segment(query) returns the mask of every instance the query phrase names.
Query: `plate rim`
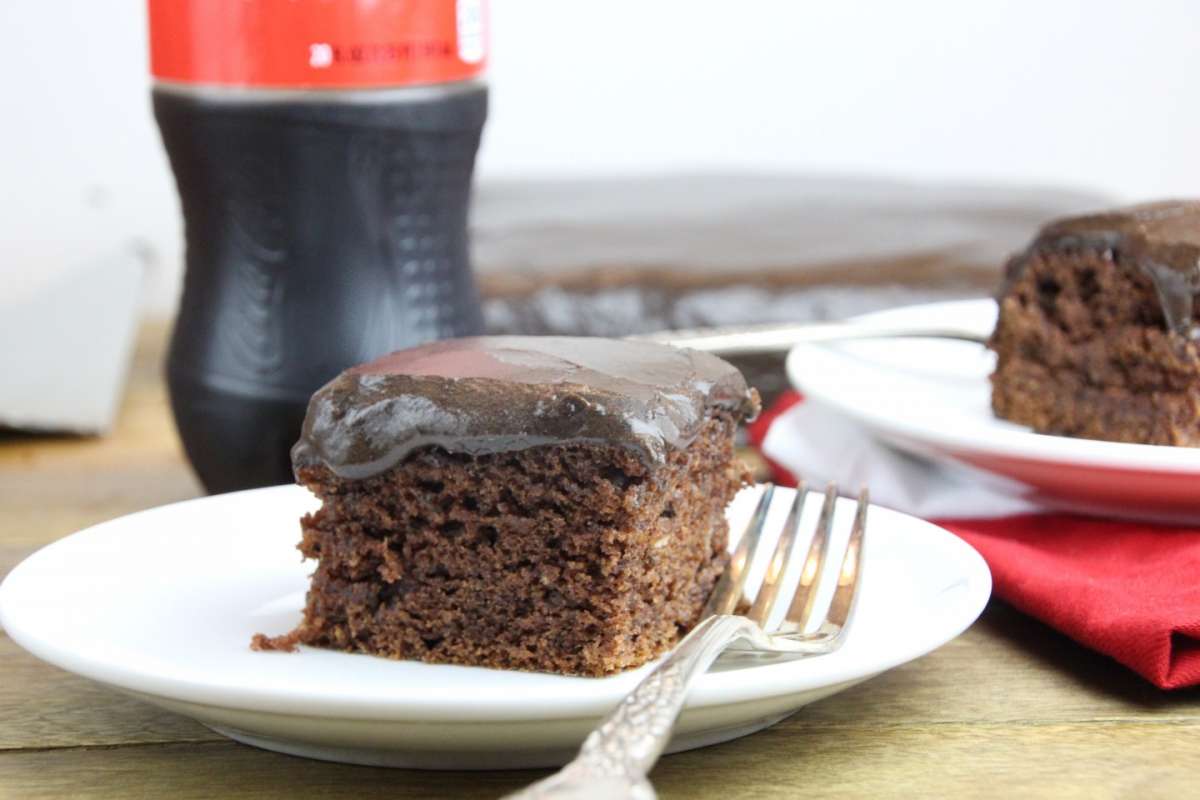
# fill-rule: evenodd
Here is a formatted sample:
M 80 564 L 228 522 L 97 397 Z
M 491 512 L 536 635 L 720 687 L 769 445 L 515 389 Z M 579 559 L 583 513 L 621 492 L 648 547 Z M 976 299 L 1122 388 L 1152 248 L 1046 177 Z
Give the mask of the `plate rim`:
M 285 485 L 190 499 L 132 513 L 88 527 L 43 546 L 16 565 L 0 584 L 0 625 L 15 643 L 45 662 L 114 688 L 171 701 L 251 712 L 318 718 L 384 721 L 493 722 L 527 720 L 570 720 L 602 714 L 640 679 L 649 666 L 619 674 L 610 694 L 598 693 L 561 707 L 517 698 L 480 708 L 461 702 L 450 707 L 437 700 L 423 703 L 389 698 L 380 703 L 325 696 L 315 697 L 277 689 L 267 692 L 251 687 L 201 683 L 172 678 L 127 665 L 113 665 L 75 654 L 68 645 L 50 641 L 24 626 L 13 595 L 25 571 L 36 570 L 47 552 L 73 546 L 80 538 L 127 523 L 129 519 L 199 503 L 219 502 L 224 498 L 256 495 L 270 499 L 276 494 L 307 492 L 299 486 Z M 985 561 L 970 545 L 944 528 L 911 515 L 873 505 L 870 511 L 878 528 L 890 517 L 900 518 L 933 537 L 952 552 L 968 592 L 948 614 L 937 617 L 944 628 L 923 640 L 905 639 L 905 644 L 855 669 L 826 678 L 818 671 L 798 677 L 785 674 L 796 662 L 761 665 L 754 668 L 757 681 L 722 679 L 722 675 L 743 672 L 711 673 L 690 696 L 684 708 L 714 708 L 753 700 L 781 697 L 872 677 L 933 651 L 957 637 L 979 617 L 991 596 L 992 579 Z M 349 658 L 374 658 L 364 654 L 342 654 Z M 458 669 L 479 669 L 449 665 L 430 665 Z M 845 497 L 838 502 L 854 503 Z
M 809 398 L 882 434 L 933 446 L 945 452 L 997 456 L 1033 463 L 1073 464 L 1093 469 L 1169 473 L 1177 475 L 1200 475 L 1200 449 L 1169 446 L 1105 441 L 1036 433 L 1031 430 L 1011 427 L 971 426 L 979 434 L 968 437 L 914 423 L 906 418 L 886 415 L 876 410 L 849 405 L 827 390 L 827 384 L 811 380 L 800 363 L 818 347 L 826 353 L 830 349 L 816 343 L 800 343 L 790 348 L 784 364 L 791 385 Z M 902 321 L 911 315 L 926 318 L 930 315 L 946 313 L 950 309 L 979 313 L 994 313 L 996 301 L 991 297 L 903 306 L 853 317 L 851 321 L 891 322 Z

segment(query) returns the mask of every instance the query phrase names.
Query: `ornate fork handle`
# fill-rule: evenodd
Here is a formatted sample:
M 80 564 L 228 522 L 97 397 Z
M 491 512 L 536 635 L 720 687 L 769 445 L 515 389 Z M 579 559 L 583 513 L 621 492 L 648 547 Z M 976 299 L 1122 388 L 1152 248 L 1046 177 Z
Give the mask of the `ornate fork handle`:
M 806 491 L 796 491 L 751 607 L 745 615 L 730 615 L 743 596 L 750 565 L 755 562 L 775 487 L 765 488 L 728 564 L 713 589 L 702 614 L 703 619 L 655 669 L 650 672 L 585 741 L 577 757 L 557 773 L 509 797 L 518 799 L 579 800 L 590 798 L 653 800 L 657 795 L 646 776 L 663 751 L 692 684 L 726 648 L 746 642 L 751 651 L 797 657 L 830 653 L 839 647 L 850 622 L 861 575 L 860 565 L 868 504 L 865 489 L 859 496 L 854 522 L 824 619 L 814 630 L 811 623 L 817 620 L 814 603 L 828 554 L 837 495 L 835 486 L 828 485 L 817 524 L 794 587 L 785 597 L 780 591 L 793 559 Z M 785 612 L 780 622 L 774 612 L 782 607 Z
M 694 679 L 708 670 L 712 663 L 729 645 L 741 639 L 761 640 L 766 638 L 759 626 L 743 616 L 715 615 L 701 622 L 664 661 L 649 673 L 585 741 L 577 757 L 558 772 L 510 797 L 522 799 L 630 798 L 634 800 L 651 800 L 657 796 L 646 777 L 668 743 L 674 724 Z

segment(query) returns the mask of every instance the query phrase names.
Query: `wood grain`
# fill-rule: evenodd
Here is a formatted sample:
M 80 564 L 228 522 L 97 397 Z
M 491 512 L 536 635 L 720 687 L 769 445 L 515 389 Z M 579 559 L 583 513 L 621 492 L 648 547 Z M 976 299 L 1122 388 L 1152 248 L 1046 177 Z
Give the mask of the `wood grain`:
M 734 742 L 665 758 L 652 777 L 663 798 L 866 797 L 960 796 L 969 797 L 1177 797 L 1193 795 L 1200 784 L 1200 689 L 1164 694 L 1105 657 L 1092 652 L 994 601 L 979 622 L 961 637 L 933 654 L 812 706 L 768 731 Z M 525 784 L 537 773 L 443 773 L 351 767 L 280 756 L 228 742 L 197 724 L 44 664 L 0 636 L 0 797 L 356 797 L 490 797 Z M 201 491 L 182 458 L 159 375 L 166 327 L 152 323 L 142 333 L 126 400 L 114 433 L 106 438 L 52 437 L 0 434 L 0 575 L 36 548 L 87 525 L 147 507 L 195 496 Z
M 650 777 L 663 798 L 759 799 L 766 797 L 926 797 L 1179 798 L 1193 796 L 1200 767 L 1200 725 L 1121 722 L 1034 725 L 1014 723 L 827 727 L 807 724 L 801 715 L 770 730 L 728 744 L 665 758 Z M 355 767 L 323 763 L 258 751 L 228 741 L 110 748 L 18 751 L 0 755 L 0 784 L 16 798 L 94 797 L 249 798 L 268 797 L 373 798 L 496 797 L 544 774 L 532 772 L 429 772 Z
M 166 742 L 218 740 L 222 738 L 188 718 L 157 709 L 145 703 L 38 661 L 23 651 L 6 636 L 0 636 L 0 675 L 4 676 L 0 691 L 0 751 L 65 747 L 85 747 Z

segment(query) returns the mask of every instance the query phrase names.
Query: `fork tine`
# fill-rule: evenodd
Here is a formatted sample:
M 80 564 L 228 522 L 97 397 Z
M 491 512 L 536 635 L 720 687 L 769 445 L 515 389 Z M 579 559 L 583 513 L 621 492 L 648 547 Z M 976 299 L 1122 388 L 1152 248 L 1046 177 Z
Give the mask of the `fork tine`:
M 861 556 L 865 532 L 868 503 L 868 491 L 864 488 L 860 493 L 853 526 L 839 573 L 836 587 L 824 621 L 820 631 L 836 638 L 846 626 L 852 611 L 861 577 Z
M 775 488 L 774 484 L 767 484 L 728 565 L 718 581 L 701 616 L 701 619 L 717 614 L 732 614 L 741 598 L 749 569 L 754 557 L 764 526 Z
M 796 589 L 785 617 L 781 632 L 798 634 L 804 632 L 812 616 L 817 590 L 830 547 L 830 538 L 837 495 L 836 484 L 830 483 L 826 489 L 818 523 L 813 535 Z
M 765 628 L 775 607 L 782 581 L 792 560 L 803 508 L 807 492 L 802 480 L 797 487 L 788 515 L 771 560 L 756 594 L 754 602 L 747 616 L 761 627 Z

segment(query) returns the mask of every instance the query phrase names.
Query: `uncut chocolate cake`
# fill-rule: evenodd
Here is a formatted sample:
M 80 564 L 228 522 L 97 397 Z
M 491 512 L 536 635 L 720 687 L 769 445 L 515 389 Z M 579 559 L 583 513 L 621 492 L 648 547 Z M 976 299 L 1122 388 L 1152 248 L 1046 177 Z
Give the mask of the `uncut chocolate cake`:
M 1109 199 L 1098 194 L 1030 187 L 904 181 L 864 177 L 771 173 L 690 173 L 599 178 L 486 180 L 476 187 L 471 217 L 472 258 L 481 294 L 488 334 L 615 336 L 694 327 L 837 320 L 902 305 L 973 297 L 995 290 L 997 263 L 1025 245 L 1043 221 L 1105 206 Z M 767 399 L 789 388 L 781 353 L 731 355 L 730 359 Z
M 997 366 L 992 378 L 992 404 L 996 415 L 1046 433 L 1125 442 L 1200 447 L 1200 352 L 1197 323 L 1200 306 L 1200 202 L 1173 201 L 1136 206 L 1105 213 L 1059 220 L 1044 227 L 1029 248 L 1009 261 L 997 326 L 990 345 L 997 355 Z
M 452 340 L 401 351 L 345 372 L 314 394 L 293 459 L 297 480 L 316 494 L 323 506 L 302 520 L 301 552 L 317 561 L 300 627 L 286 637 L 255 639 L 258 648 L 286 648 L 299 643 L 408 659 L 598 676 L 640 665 L 665 651 L 694 624 L 726 560 L 726 505 L 749 478 L 732 449 L 737 423 L 757 412 L 758 397 L 733 366 L 709 354 L 640 342 L 594 338 L 504 336 Z

